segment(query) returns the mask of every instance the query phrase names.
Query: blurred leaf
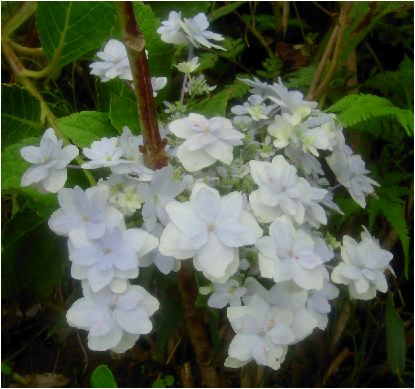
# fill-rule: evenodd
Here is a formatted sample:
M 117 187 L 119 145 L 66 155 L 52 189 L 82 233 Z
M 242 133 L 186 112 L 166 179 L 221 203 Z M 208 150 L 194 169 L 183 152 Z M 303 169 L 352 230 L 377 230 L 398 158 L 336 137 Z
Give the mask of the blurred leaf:
M 246 2 L 244 1 L 233 1 L 228 3 L 213 10 L 208 16 L 208 21 L 212 22 L 234 11 Z
M 91 378 L 91 386 L 94 388 L 114 388 L 118 387 L 113 375 L 112 371 L 109 369 L 107 365 L 103 364 L 102 364 L 97 367 L 96 367 L 92 373 Z
M 171 59 L 173 51 L 173 47 L 163 42 L 156 30 L 162 25 L 158 17 L 156 17 L 150 6 L 146 5 L 142 2 L 134 2 L 134 8 L 138 24 L 145 38 L 145 47 L 148 52 L 148 59 L 151 76 L 164 76 L 169 77 L 172 68 Z
M 37 20 L 37 24 L 39 36 L 43 48 L 50 61 L 56 52 L 60 53 L 57 64 L 61 66 L 65 65 L 81 57 L 85 54 L 100 47 L 109 37 L 115 21 L 116 12 L 112 2 L 79 1 L 69 2 L 38 2 Z
M 197 67 L 197 72 L 203 72 L 204 70 L 212 68 L 217 62 L 219 58 L 217 54 L 213 53 L 201 53 L 199 56 L 200 64 L 198 68 Z
M 164 379 L 166 386 L 172 386 L 174 384 L 175 380 L 173 376 L 171 375 L 166 375 Z
M 30 136 L 37 136 L 44 126 L 40 123 L 40 105 L 39 101 L 23 88 L 14 84 L 2 84 L 1 109 L 1 129 L 2 149 L 10 144 L 18 142 Z
M 228 102 L 229 98 L 229 92 L 225 90 L 213 96 L 207 98 L 195 104 L 190 107 L 191 111 L 207 116 L 208 118 L 216 116 L 225 116 Z
M 163 378 L 158 378 L 160 379 L 157 379 L 153 382 L 152 387 L 155 388 L 165 388 L 166 386 L 164 381 Z
M 1 373 L 6 375 L 10 375 L 11 374 L 13 370 L 12 369 L 6 362 L 2 361 L 1 364 Z
M 387 349 L 388 363 L 389 367 L 393 373 L 399 376 L 402 374 L 405 369 L 406 355 L 406 348 L 405 339 L 404 324 L 402 320 L 399 316 L 394 307 L 392 291 L 388 293 L 386 308 L 386 333 Z
M 126 126 L 135 134 L 141 134 L 137 105 L 136 101 L 130 98 L 114 95 L 112 95 L 110 112 L 109 116 L 112 124 L 115 128 L 121 132 L 124 126 Z
M 94 140 L 99 140 L 103 137 L 113 137 L 119 135 L 111 124 L 108 114 L 94 111 L 83 111 L 78 113 L 75 113 L 57 120 L 59 130 L 75 144 L 79 147 L 89 147 Z

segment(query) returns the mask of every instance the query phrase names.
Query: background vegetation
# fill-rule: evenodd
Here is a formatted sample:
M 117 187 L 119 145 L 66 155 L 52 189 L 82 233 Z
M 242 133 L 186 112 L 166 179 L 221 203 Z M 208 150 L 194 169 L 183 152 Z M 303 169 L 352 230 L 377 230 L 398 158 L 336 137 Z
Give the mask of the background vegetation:
M 330 230 L 341 235 L 358 231 L 363 223 L 394 255 L 392 266 L 397 276 L 388 278 L 390 292 L 368 303 L 350 301 L 346 293 L 337 300 L 326 332 L 318 331 L 292 349 L 278 372 L 249 366 L 240 371 L 224 370 L 223 386 L 413 386 L 413 13 L 413 3 L 409 2 L 161 2 L 135 3 L 136 16 L 146 37 L 152 75 L 169 77 L 169 86 L 158 94 L 157 103 L 163 119 L 163 100 L 177 100 L 182 79 L 171 64 L 185 53 L 161 42 L 155 31 L 171 10 L 182 11 L 184 17 L 206 12 L 214 30 L 225 35 L 226 52 L 206 52 L 200 56 L 208 82 L 219 85 L 207 101 L 195 103 L 192 109 L 209 113 L 209 109 L 226 111 L 228 104 L 242 101 L 247 88 L 234 80 L 240 76 L 253 76 L 270 81 L 280 77 L 292 88 L 298 89 L 330 112 L 336 112 L 345 125 L 348 142 L 356 152 L 362 155 L 375 180 L 382 184 L 363 211 L 344 191 L 337 198 L 345 214 L 331 221 Z M 140 273 L 140 283 L 161 299 L 161 309 L 155 320 L 155 332 L 142 338 L 132 350 L 123 355 L 89 352 L 85 345 L 85 334 L 67 326 L 64 312 L 80 294 L 80 285 L 70 280 L 66 242 L 48 230 L 47 219 L 57 206 L 56 197 L 20 187 L 20 177 L 28 165 L 18 156 L 21 146 L 34 143 L 48 126 L 56 127 L 63 136 L 82 148 L 104 135 L 117 135 L 125 123 L 135 132 L 140 131 L 132 92 L 119 80 L 102 83 L 90 75 L 88 66 L 97 52 L 110 37 L 121 37 L 115 9 L 111 2 L 2 2 L 2 346 L 2 386 L 107 386 L 115 379 L 118 386 L 161 387 L 200 385 L 197 365 L 186 331 L 174 273 L 164 278 L 150 268 Z M 205 322 L 208 328 L 217 365 L 222 366 L 232 332 L 221 314 L 206 308 Z M 83 173 L 70 171 L 68 186 L 89 183 Z

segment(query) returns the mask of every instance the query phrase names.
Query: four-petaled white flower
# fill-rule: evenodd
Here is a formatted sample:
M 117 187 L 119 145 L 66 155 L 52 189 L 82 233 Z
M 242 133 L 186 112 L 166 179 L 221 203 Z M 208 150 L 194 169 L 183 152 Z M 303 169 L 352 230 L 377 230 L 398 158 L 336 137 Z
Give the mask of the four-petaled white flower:
M 124 227 L 124 222 L 122 214 L 112 206 L 107 204 L 107 192 L 96 187 L 89 188 L 85 192 L 78 186 L 72 189 L 64 188 L 58 192 L 58 201 L 61 208 L 55 211 L 51 216 L 48 223 L 51 230 L 60 235 L 67 236 L 71 230 L 77 229 L 81 229 L 85 230 L 88 237 L 92 239 L 101 238 L 105 233 L 107 227 L 117 226 Z
M 313 289 L 320 290 L 323 286 L 324 275 L 327 274 L 327 270 L 322 266 L 323 262 L 321 258 L 314 252 L 314 241 L 307 233 L 302 230 L 296 230 L 291 220 L 285 216 L 281 216 L 274 221 L 270 226 L 269 230 L 270 236 L 266 236 L 259 239 L 256 244 L 259 251 L 259 266 L 262 277 L 269 278 L 273 278 L 275 282 L 279 282 L 289 280 L 293 280 L 297 285 L 306 290 Z
M 335 148 L 333 154 L 326 158 L 326 159 L 330 167 L 335 174 L 339 182 L 348 189 L 349 192 L 354 201 L 359 204 L 364 209 L 366 205 L 365 195 L 374 193 L 374 189 L 373 186 L 380 186 L 377 182 L 365 175 L 370 172 L 365 168 L 365 164 L 360 155 L 354 155 L 351 149 L 346 144 Z
M 201 294 L 211 294 L 207 302 L 208 306 L 219 309 L 223 308 L 229 305 L 232 306 L 241 306 L 241 299 L 246 293 L 246 287 L 240 287 L 238 280 L 233 279 L 229 279 L 228 281 L 222 284 L 214 283 L 209 287 L 202 287 L 198 289 Z
M 90 148 L 86 147 L 82 149 L 85 156 L 91 160 L 81 165 L 83 169 L 95 169 L 103 167 L 111 167 L 120 164 L 123 150 L 118 146 L 118 138 L 116 137 L 108 138 L 104 137 L 99 141 L 93 141 Z
M 141 334 L 147 334 L 151 331 L 153 327 L 149 317 L 153 315 L 159 308 L 159 303 L 157 299 L 151 295 L 143 288 L 139 286 L 131 286 L 124 292 L 120 294 L 113 293 L 108 287 L 97 293 L 91 293 L 88 286 L 84 284 L 84 297 L 76 301 L 68 311 L 66 316 L 69 325 L 81 329 L 88 331 L 88 346 L 91 350 L 100 351 L 112 350 L 121 353 L 132 347 L 138 339 Z
M 96 56 L 104 61 L 90 64 L 90 68 L 92 69 L 91 74 L 98 76 L 104 82 L 108 81 L 114 78 L 118 77 L 125 80 L 133 80 L 125 46 L 122 42 L 114 39 L 110 39 L 105 46 L 103 51 L 99 51 Z
M 137 278 L 139 272 L 140 258 L 158 246 L 158 239 L 144 230 L 136 228 L 125 230 L 118 227 L 107 228 L 106 233 L 99 239 L 89 240 L 84 230 L 73 230 L 69 232 L 69 257 L 72 262 L 71 274 L 73 278 L 81 280 L 87 280 L 93 292 L 97 292 L 108 285 L 113 292 L 122 293 L 127 289 L 129 279 Z
M 230 343 L 228 352 L 229 356 L 225 361 L 225 366 L 237 368 L 243 366 L 253 359 L 257 364 L 268 366 L 275 370 L 279 368 L 285 357 L 287 350 L 287 346 L 295 342 L 296 338 L 294 331 L 290 328 L 293 322 L 293 313 L 289 310 L 279 309 L 271 306 L 259 296 L 253 295 L 247 306 L 237 307 L 229 307 L 227 310 L 227 315 L 232 327 L 236 334 Z
M 239 192 L 233 192 L 221 198 L 216 190 L 201 184 L 194 187 L 189 201 L 182 203 L 175 201 L 170 202 L 166 208 L 171 221 L 164 230 L 160 240 L 160 252 L 165 255 L 172 255 L 179 259 L 185 259 L 193 257 L 193 262 L 196 269 L 203 272 L 206 278 L 213 282 L 220 283 L 226 282 L 237 270 L 239 265 L 239 256 L 238 247 L 254 244 L 263 233 L 252 215 L 243 209 L 243 198 Z
M 218 160 L 226 164 L 231 164 L 233 157 L 233 146 L 241 145 L 244 135 L 234 129 L 230 120 L 220 117 L 216 117 L 208 119 L 199 114 L 190 113 L 189 117 L 176 120 L 170 123 L 169 130 L 175 135 L 180 138 L 187 139 L 177 148 L 177 157 L 187 171 L 193 172 L 212 165 Z
M 181 13 L 176 12 L 174 11 L 170 11 L 168 20 L 162 21 L 162 26 L 157 29 L 157 31 L 161 36 L 161 40 L 167 43 L 176 44 L 178 45 L 182 44 L 186 44 L 189 42 L 182 28 L 183 22 L 181 18 Z
M 72 160 L 78 156 L 79 152 L 78 148 L 73 145 L 68 145 L 62 148 L 62 140 L 58 140 L 52 127 L 46 130 L 41 139 L 39 147 L 33 146 L 29 146 L 23 147 L 20 151 L 22 158 L 33 165 L 24 173 L 21 179 L 21 186 L 25 187 L 34 184 L 38 184 L 47 191 L 54 193 L 58 192 L 65 184 L 67 177 L 67 172 L 66 167 Z
M 349 291 L 352 298 L 364 300 L 371 299 L 376 296 L 376 291 L 386 292 L 388 287 L 384 273 L 384 269 L 389 268 L 389 263 L 393 256 L 390 252 L 380 248 L 379 244 L 370 234 L 365 228 L 361 235 L 361 240 L 358 244 L 354 239 L 347 235 L 343 237 L 343 245 L 341 248 L 341 256 L 343 261 L 336 266 L 331 275 L 332 281 L 338 284 L 345 284 L 349 286 Z

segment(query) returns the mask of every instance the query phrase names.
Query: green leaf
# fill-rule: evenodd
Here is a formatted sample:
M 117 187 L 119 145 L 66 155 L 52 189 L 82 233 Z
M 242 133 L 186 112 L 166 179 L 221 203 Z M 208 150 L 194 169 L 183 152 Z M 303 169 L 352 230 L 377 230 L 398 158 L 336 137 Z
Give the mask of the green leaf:
M 402 320 L 399 316 L 394 307 L 392 291 L 388 293 L 386 308 L 386 330 L 387 352 L 388 363 L 389 367 L 393 373 L 399 376 L 401 375 L 405 368 L 406 356 L 406 350 L 405 337 L 404 324 Z
M 80 147 L 85 147 L 90 146 L 93 141 L 101 139 L 103 137 L 113 137 L 119 135 L 111 124 L 108 114 L 94 111 L 84 111 L 72 114 L 57 120 L 59 130 L 75 144 Z
M 115 128 L 121 132 L 124 126 L 126 126 L 135 134 L 141 133 L 139 122 L 139 118 L 136 101 L 130 98 L 121 96 L 113 95 L 111 99 L 111 105 L 110 112 L 109 116 L 112 124 Z
M 173 385 L 175 381 L 174 376 L 170 375 L 166 375 L 164 379 L 166 386 L 171 386 Z
M 16 85 L 2 84 L 1 109 L 1 115 L 2 125 L 1 130 L 2 148 L 14 143 L 18 142 L 25 138 L 38 135 L 44 126 L 40 122 L 40 102 L 26 90 Z
M 360 122 L 369 120 L 374 117 L 393 116 L 399 121 L 409 135 L 413 134 L 413 112 L 408 110 L 395 107 L 388 99 L 374 95 L 366 94 L 361 94 L 359 95 L 348 95 L 341 99 L 331 106 L 328 110 L 330 112 L 338 113 L 338 119 L 346 126 L 352 126 Z
M 285 82 L 286 86 L 293 88 L 308 87 L 311 83 L 316 70 L 316 64 L 311 64 L 311 65 L 303 67 L 293 72 L 288 75 L 288 80 Z
M 21 148 L 25 146 L 32 145 L 38 145 L 40 141 L 36 138 L 29 138 L 24 140 L 20 143 L 14 144 L 6 147 L 1 156 L 2 190 L 7 190 L 13 188 L 20 188 L 21 177 L 26 170 L 30 165 L 21 157 L 20 152 Z
M 157 31 L 161 24 L 160 19 L 156 17 L 149 5 L 146 5 L 141 2 L 134 2 L 134 8 L 138 24 L 145 38 L 145 47 L 148 52 L 148 59 L 150 71 L 152 76 L 164 76 L 168 77 L 171 71 L 171 58 L 173 51 L 173 47 L 161 41 L 160 36 Z
M 116 11 L 112 2 L 102 2 L 82 1 L 67 2 L 63 1 L 59 2 L 48 2 L 38 2 L 37 22 L 38 30 L 43 49 L 50 60 L 55 56 L 58 56 L 57 65 L 62 66 L 67 64 L 81 57 L 91 51 L 99 48 L 110 36 L 115 20 Z
M 234 11 L 246 2 L 244 1 L 233 1 L 229 3 L 219 7 L 212 11 L 208 16 L 209 21 L 212 22 Z
M 111 99 L 112 95 L 116 95 L 130 98 L 135 99 L 134 93 L 128 86 L 125 81 L 118 78 L 103 82 L 98 78 L 96 78 L 95 86 L 97 93 L 97 99 L 98 111 L 103 112 L 110 112 Z
M 190 111 L 204 115 L 208 117 L 219 116 L 225 116 L 228 102 L 230 96 L 229 92 L 225 90 L 219 93 L 212 97 L 209 97 L 201 101 L 190 107 Z
M 92 373 L 91 378 L 91 386 L 95 388 L 116 388 L 118 387 L 113 375 L 112 371 L 109 369 L 107 365 L 103 364 L 102 364 L 97 367 L 96 367 Z
M 219 58 L 218 54 L 212 53 L 203 53 L 199 55 L 200 64 L 198 68 L 197 67 L 197 72 L 202 72 L 205 70 L 212 68 L 217 62 Z
M 12 369 L 7 363 L 2 361 L 1 364 L 1 373 L 6 375 L 10 375 L 11 374 L 13 370 Z
M 158 378 L 160 379 L 157 379 L 153 382 L 152 387 L 155 388 L 165 388 L 166 386 L 164 381 L 163 378 Z

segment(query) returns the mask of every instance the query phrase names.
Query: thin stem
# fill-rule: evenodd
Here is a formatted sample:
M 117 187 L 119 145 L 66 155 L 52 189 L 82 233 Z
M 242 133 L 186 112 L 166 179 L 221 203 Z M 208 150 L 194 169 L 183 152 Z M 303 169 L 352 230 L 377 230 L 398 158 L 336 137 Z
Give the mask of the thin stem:
M 144 161 L 147 166 L 153 170 L 162 168 L 167 165 L 167 156 L 164 149 L 165 145 L 161 138 L 158 126 L 156 104 L 154 100 L 150 74 L 147 60 L 144 48 L 145 46 L 145 39 L 136 21 L 132 2 L 124 1 L 116 3 L 124 36 L 124 41 L 132 71 L 134 87 L 140 119 L 141 130 L 143 138 L 143 146 L 142 151 L 144 155 Z
M 344 2 L 339 18 L 339 30 L 337 35 L 336 44 L 330 66 L 326 74 L 321 83 L 315 92 L 315 96 L 318 97 L 322 95 L 326 90 L 329 86 L 336 71 L 340 55 L 342 49 L 343 37 L 346 29 L 347 19 L 349 12 L 351 8 L 352 4 L 351 2 Z
M 184 100 L 185 90 L 186 85 L 189 78 L 189 73 L 185 73 L 183 80 L 180 97 L 180 101 L 183 105 Z M 189 48 L 188 57 L 188 61 L 190 61 L 193 57 L 194 51 L 194 47 L 191 45 Z
M 304 42 L 306 42 L 306 37 L 303 29 L 301 20 L 296 3 L 295 1 L 292 1 L 293 6 L 296 14 L 296 16 L 298 20 L 300 29 L 303 39 Z
M 316 6 L 323 12 L 329 16 L 332 17 L 334 17 L 335 14 L 329 11 L 316 1 L 312 1 L 312 3 Z
M 23 4 L 11 17 L 4 25 L 1 32 L 3 36 L 9 36 L 25 22 L 29 18 L 36 12 L 37 8 L 37 2 L 33 1 L 28 1 Z
M 272 50 L 267 43 L 260 33 L 255 29 L 255 27 L 246 22 L 244 19 L 238 12 L 234 11 L 233 13 L 244 23 L 247 28 L 255 37 L 265 50 L 270 58 L 274 58 L 275 56 L 274 52 Z
M 15 51 L 21 54 L 28 56 L 43 56 L 45 55 L 44 51 L 42 47 L 38 48 L 32 48 L 23 46 L 15 42 L 9 38 L 5 37 L 4 39 L 6 40 Z
M 322 76 L 323 72 L 328 60 L 332 53 L 334 49 L 335 44 L 339 28 L 340 27 L 336 25 L 333 30 L 330 37 L 318 67 L 315 73 L 311 84 L 309 90 L 307 97 L 308 100 L 315 100 L 315 91 Z
M 21 84 L 40 102 L 41 114 L 41 118 L 42 124 L 45 118 L 49 125 L 55 129 L 58 136 L 63 140 L 66 145 L 71 143 L 65 135 L 60 130 L 54 115 L 37 89 L 34 83 L 22 74 L 22 69 L 24 68 L 21 62 L 7 42 L 3 39 L 2 43 L 3 53 L 12 70 Z M 91 186 L 96 185 L 96 181 L 90 171 L 84 169 L 83 171 Z M 84 161 L 79 155 L 75 160 L 76 160 L 80 166 Z

